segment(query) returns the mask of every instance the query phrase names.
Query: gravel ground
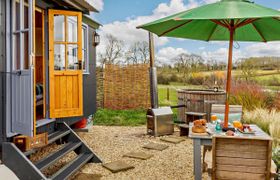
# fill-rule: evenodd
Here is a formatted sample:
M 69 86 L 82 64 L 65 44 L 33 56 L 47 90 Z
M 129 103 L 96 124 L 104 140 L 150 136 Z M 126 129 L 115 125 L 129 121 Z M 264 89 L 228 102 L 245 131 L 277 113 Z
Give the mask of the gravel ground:
M 189 180 L 194 179 L 193 174 L 193 165 L 192 140 L 186 138 L 186 140 L 178 144 L 174 144 L 163 142 L 158 138 L 146 135 L 146 126 L 136 127 L 123 127 L 101 126 L 93 126 L 88 133 L 78 133 L 80 136 L 99 157 L 106 163 L 118 160 L 122 160 L 127 163 L 134 166 L 135 168 L 127 171 L 116 173 L 111 173 L 108 169 L 103 168 L 101 164 L 95 164 L 91 163 L 84 166 L 81 170 L 82 173 L 98 174 L 103 176 L 101 179 L 112 180 L 120 179 L 123 180 L 130 179 L 128 180 L 137 179 L 154 179 L 167 180 L 185 179 Z M 151 154 L 154 156 L 147 160 L 139 160 L 123 157 L 124 154 L 135 151 L 139 151 Z M 148 150 L 141 147 L 150 142 L 161 143 L 170 146 L 165 150 L 162 151 Z M 178 136 L 178 129 L 172 136 Z M 204 172 L 204 178 L 205 180 L 207 175 Z
M 89 163 L 82 167 L 82 169 L 71 179 L 86 180 L 88 179 L 95 180 L 99 179 L 100 174 L 102 180 L 147 180 L 145 179 L 154 180 L 190 180 L 194 179 L 193 174 L 193 149 L 192 140 L 186 138 L 186 140 L 178 144 L 174 144 L 161 141 L 159 137 L 155 137 L 146 135 L 146 126 L 134 127 L 99 126 L 94 126 L 86 133 L 77 133 L 91 149 L 102 159 L 103 163 L 107 163 L 118 160 L 122 160 L 128 164 L 134 166 L 135 168 L 123 172 L 113 173 L 106 169 L 100 164 Z M 76 155 L 73 151 L 65 157 L 44 171 L 44 174 L 49 175 L 54 173 L 63 166 L 73 159 Z M 61 145 L 52 144 L 31 156 L 31 161 L 35 161 L 47 155 L 51 152 L 59 149 Z M 141 160 L 125 157 L 123 155 L 130 152 L 136 152 L 139 151 L 154 155 L 153 157 L 147 160 Z M 168 148 L 162 151 L 150 150 L 141 147 L 151 142 L 165 144 L 169 146 Z M 90 174 L 89 178 L 78 178 L 80 174 L 78 173 L 85 173 Z M 177 129 L 175 129 L 174 137 L 179 137 L 179 133 Z M 203 179 L 207 179 L 207 175 L 205 172 Z

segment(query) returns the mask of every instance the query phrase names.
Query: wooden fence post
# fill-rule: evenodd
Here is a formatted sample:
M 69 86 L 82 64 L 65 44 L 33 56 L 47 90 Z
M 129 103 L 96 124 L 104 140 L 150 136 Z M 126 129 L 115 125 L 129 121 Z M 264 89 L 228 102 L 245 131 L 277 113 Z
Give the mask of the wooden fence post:
M 169 102 L 170 98 L 170 95 L 169 86 L 167 89 L 167 99 Z

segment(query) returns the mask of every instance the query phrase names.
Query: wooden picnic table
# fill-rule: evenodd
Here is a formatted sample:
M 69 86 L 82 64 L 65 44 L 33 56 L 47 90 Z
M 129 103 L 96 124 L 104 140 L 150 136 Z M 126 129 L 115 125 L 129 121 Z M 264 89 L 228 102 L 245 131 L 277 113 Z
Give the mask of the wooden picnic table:
M 193 139 L 193 154 L 194 160 L 193 158 L 194 166 L 194 170 L 195 180 L 201 180 L 202 178 L 202 172 L 201 153 L 201 146 L 207 145 L 212 146 L 212 136 L 217 135 L 221 136 L 225 135 L 225 133 L 221 131 L 217 132 L 216 130 L 215 132 L 215 125 L 211 124 L 212 123 L 207 123 L 207 127 L 210 129 L 211 133 L 212 134 L 201 135 L 194 133 L 192 133 L 192 131 L 193 123 L 190 123 L 189 126 L 189 138 Z M 256 125 L 250 125 L 251 129 L 255 131 L 255 133 L 253 134 L 244 134 L 237 131 L 235 134 L 240 137 L 244 137 L 256 139 L 271 139 L 271 138 L 268 134 L 263 131 Z

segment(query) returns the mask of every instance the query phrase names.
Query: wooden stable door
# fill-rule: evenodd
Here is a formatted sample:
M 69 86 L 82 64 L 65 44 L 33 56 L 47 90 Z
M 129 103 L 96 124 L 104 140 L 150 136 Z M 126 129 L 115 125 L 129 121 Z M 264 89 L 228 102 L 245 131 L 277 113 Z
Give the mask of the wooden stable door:
M 83 115 L 83 100 L 82 77 L 81 63 L 82 61 L 82 15 L 80 12 L 57 10 L 49 10 L 49 69 L 50 101 L 50 118 L 58 118 L 79 116 Z

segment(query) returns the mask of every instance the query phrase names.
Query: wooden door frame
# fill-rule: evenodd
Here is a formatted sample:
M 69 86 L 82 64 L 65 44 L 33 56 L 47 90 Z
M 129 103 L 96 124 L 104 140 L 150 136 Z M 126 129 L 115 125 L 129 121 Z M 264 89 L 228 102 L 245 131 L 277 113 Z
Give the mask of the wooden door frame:
M 54 50 L 54 45 L 55 43 L 60 44 L 64 44 L 66 49 L 67 45 L 76 44 L 77 44 L 78 48 L 78 52 L 77 57 L 79 62 L 81 63 L 82 61 L 82 13 L 77 11 L 59 10 L 53 9 L 49 9 L 48 13 L 49 25 L 49 83 L 50 117 L 53 118 L 61 118 L 68 117 L 79 116 L 83 115 L 83 83 L 82 85 L 83 77 L 83 71 L 82 69 L 76 70 L 68 70 L 67 72 L 68 64 L 68 57 L 69 56 L 65 55 L 65 70 L 60 71 L 56 70 L 54 70 L 54 56 L 53 58 Z M 72 113 L 66 112 L 63 110 L 55 110 L 54 103 L 55 105 L 55 94 L 50 94 L 55 91 L 55 87 L 54 83 L 55 79 L 54 80 L 55 75 L 70 75 L 74 73 L 76 73 L 78 77 L 78 81 L 82 83 L 81 84 L 78 88 L 79 94 L 78 93 L 79 98 L 78 103 L 79 108 L 75 108 L 69 109 L 68 110 L 72 111 Z M 65 25 L 65 42 L 55 42 L 54 37 L 54 15 L 57 15 L 56 14 L 65 16 L 65 21 L 64 19 Z M 68 25 L 66 20 L 66 16 L 76 16 L 77 18 L 77 42 L 75 43 L 71 43 L 67 41 L 68 35 Z
M 46 118 L 46 83 L 45 58 L 45 13 L 43 9 L 36 6 L 35 8 L 34 15 L 34 22 L 33 27 L 34 31 L 34 55 L 35 53 L 34 62 L 34 125 L 36 130 L 36 124 L 37 120 L 36 115 L 37 104 L 36 103 L 36 70 L 36 42 L 35 37 L 36 39 L 36 31 L 35 16 L 36 12 L 40 12 L 42 15 L 41 19 L 42 23 L 42 62 L 43 60 L 42 64 L 43 84 L 43 118 Z

